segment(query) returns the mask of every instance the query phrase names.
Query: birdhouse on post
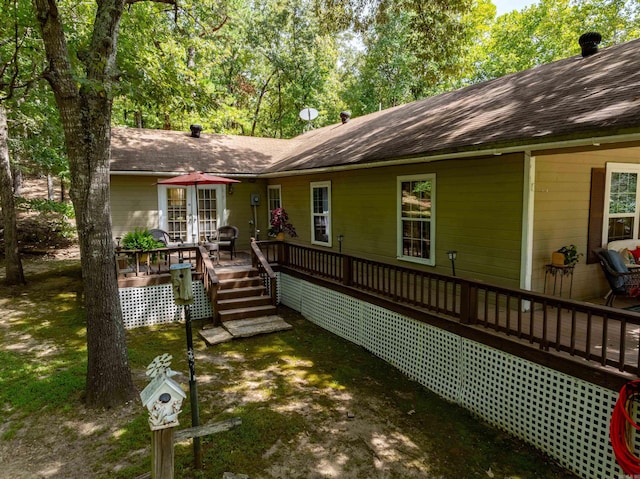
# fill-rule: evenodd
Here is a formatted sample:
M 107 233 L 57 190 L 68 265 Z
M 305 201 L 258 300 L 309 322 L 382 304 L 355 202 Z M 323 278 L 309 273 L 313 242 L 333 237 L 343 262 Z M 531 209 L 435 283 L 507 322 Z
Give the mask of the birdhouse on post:
M 191 272 L 191 263 L 179 263 L 170 266 L 171 278 L 174 298 L 174 302 L 178 305 L 187 305 L 193 303 L 194 297 L 193 292 Z
M 174 427 L 179 425 L 178 416 L 181 410 L 183 400 L 187 397 L 178 383 L 171 378 L 176 373 L 169 368 L 172 357 L 168 354 L 164 354 L 155 358 L 152 363 L 148 366 L 146 374 L 153 379 L 140 394 L 143 405 L 149 410 L 149 423 L 152 431 Z

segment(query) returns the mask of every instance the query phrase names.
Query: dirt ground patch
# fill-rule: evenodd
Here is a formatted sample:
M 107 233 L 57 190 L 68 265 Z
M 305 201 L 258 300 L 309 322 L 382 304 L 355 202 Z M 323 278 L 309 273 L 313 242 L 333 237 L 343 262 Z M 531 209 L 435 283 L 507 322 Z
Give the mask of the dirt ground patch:
M 74 235 L 61 235 L 60 226 L 63 221 L 73 228 L 74 223 L 73 219 L 67 219 L 56 213 L 44 213 L 36 211 L 27 211 L 22 207 L 17 207 L 17 222 L 19 249 L 26 258 L 37 257 L 44 259 L 66 259 L 79 258 L 77 240 Z M 44 200 L 48 199 L 47 182 L 46 178 L 26 178 L 20 190 L 20 198 L 31 200 L 35 199 Z M 2 216 L 0 210 L 0 259 L 4 258 L 4 240 Z M 60 181 L 54 181 L 54 199 L 60 202 Z

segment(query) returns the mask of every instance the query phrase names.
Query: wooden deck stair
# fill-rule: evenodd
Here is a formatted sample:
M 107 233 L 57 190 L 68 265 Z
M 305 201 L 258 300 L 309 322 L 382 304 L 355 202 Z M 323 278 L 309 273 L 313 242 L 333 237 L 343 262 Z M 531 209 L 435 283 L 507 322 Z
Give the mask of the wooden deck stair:
M 249 267 L 238 267 L 215 270 L 219 280 L 217 317 L 218 322 L 221 326 L 201 329 L 199 334 L 206 343 L 211 346 L 237 338 L 243 338 L 261 334 L 288 330 L 293 328 L 277 315 L 277 308 L 273 305 L 269 296 L 256 269 Z
M 222 322 L 266 316 L 276 315 L 276 307 L 271 303 L 271 299 L 268 295 L 256 269 L 249 267 L 241 268 L 227 268 L 216 271 L 219 279 L 217 320 Z

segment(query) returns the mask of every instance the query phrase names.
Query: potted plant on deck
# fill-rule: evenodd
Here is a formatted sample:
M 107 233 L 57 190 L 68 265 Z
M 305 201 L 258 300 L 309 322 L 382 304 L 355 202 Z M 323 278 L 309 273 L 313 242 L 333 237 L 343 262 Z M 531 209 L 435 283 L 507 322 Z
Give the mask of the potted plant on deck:
M 297 237 L 297 234 L 293 225 L 288 222 L 289 218 L 284 208 L 277 208 L 271 211 L 271 218 L 270 223 L 271 227 L 268 232 L 270 237 L 275 237 L 279 240 L 283 240 L 286 232 L 291 237 Z
M 552 264 L 556 266 L 575 266 L 578 262 L 580 258 L 583 254 L 577 252 L 577 249 L 575 245 L 571 244 L 572 245 L 564 246 L 562 247 L 552 254 Z
M 137 250 L 145 252 L 155 249 L 167 247 L 165 244 L 155 239 L 148 229 L 139 228 L 135 228 L 134 231 L 127 232 L 122 239 L 122 247 L 126 250 Z M 140 256 L 140 263 L 146 263 L 147 259 L 147 255 L 146 253 Z

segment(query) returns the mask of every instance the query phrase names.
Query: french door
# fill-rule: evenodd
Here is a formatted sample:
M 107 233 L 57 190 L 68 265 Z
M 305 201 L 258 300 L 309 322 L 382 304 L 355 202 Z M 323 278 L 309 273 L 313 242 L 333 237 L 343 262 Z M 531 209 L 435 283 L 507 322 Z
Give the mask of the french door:
M 187 186 L 172 186 L 158 185 L 158 203 L 159 227 L 167 231 L 171 237 L 180 238 L 187 243 L 195 243 L 212 237 L 219 226 L 225 210 L 224 199 L 224 185 L 209 185 Z

